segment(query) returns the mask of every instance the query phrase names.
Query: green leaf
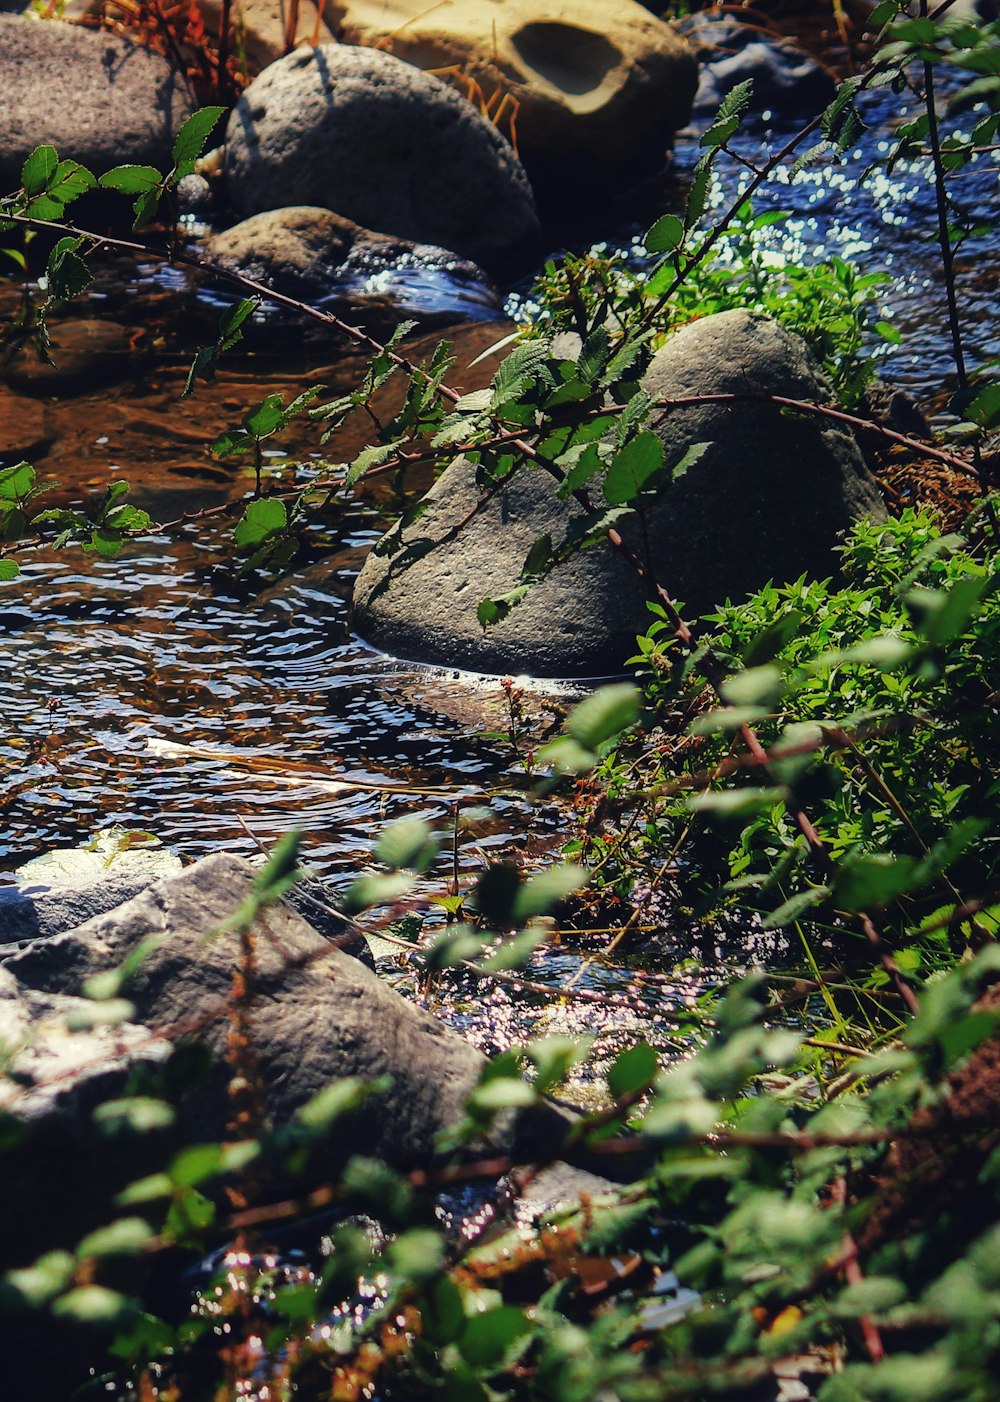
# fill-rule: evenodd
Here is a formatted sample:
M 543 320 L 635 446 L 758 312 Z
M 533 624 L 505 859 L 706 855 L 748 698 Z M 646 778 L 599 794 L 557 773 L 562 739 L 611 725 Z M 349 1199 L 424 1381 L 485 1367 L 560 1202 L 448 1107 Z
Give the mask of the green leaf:
M 548 914 L 560 904 L 571 894 L 586 883 L 588 876 L 586 868 L 570 863 L 552 867 L 531 878 L 519 888 L 514 898 L 511 909 L 512 922 L 519 926 L 534 917 Z
M 468 1100 L 469 1109 L 475 1114 L 491 1115 L 510 1109 L 525 1108 L 534 1104 L 537 1098 L 537 1093 L 534 1087 L 520 1078 L 511 1076 L 499 1076 L 478 1086 L 472 1093 Z
M 0 558 L 0 582 L 9 582 L 17 578 L 20 573 L 20 568 L 16 561 L 9 558 Z
M 61 219 L 64 211 L 63 204 L 44 193 L 33 197 L 29 202 L 24 211 L 25 215 L 30 218 L 53 221 Z
M 109 1326 L 117 1323 L 135 1311 L 135 1305 L 121 1293 L 99 1285 L 87 1285 L 73 1289 L 54 1302 L 51 1312 L 57 1317 L 74 1321 L 81 1324 Z
M 947 590 L 913 589 L 906 595 L 906 602 L 920 617 L 920 630 L 932 646 L 944 646 L 960 635 L 977 612 L 983 596 L 993 583 L 992 578 L 973 578 L 957 579 Z
M 346 915 L 353 915 L 363 910 L 377 906 L 392 904 L 409 890 L 413 884 L 413 877 L 406 873 L 400 872 L 383 875 L 368 875 L 360 877 L 349 886 L 342 899 L 340 908 Z
M 1000 382 L 992 382 L 980 390 L 966 408 L 964 417 L 984 429 L 991 429 L 1000 424 Z
M 138 1217 L 122 1218 L 89 1234 L 78 1244 L 76 1252 L 77 1258 L 137 1255 L 154 1236 L 153 1230 L 146 1221 Z
M 670 476 L 672 483 L 681 480 L 690 468 L 696 465 L 712 445 L 710 442 L 698 442 L 688 446 L 680 460 L 670 469 Z
M 643 1040 L 619 1055 L 608 1073 L 608 1086 L 614 1098 L 620 1100 L 650 1086 L 658 1073 L 658 1058 L 653 1048 Z
M 534 1327 L 522 1308 L 505 1304 L 482 1313 L 474 1314 L 467 1322 L 458 1341 L 458 1346 L 462 1355 L 472 1367 L 488 1373 L 511 1365 L 526 1345 Z
M 83 242 L 78 238 L 66 238 L 58 241 L 50 253 L 46 270 L 50 297 L 67 300 L 82 293 L 94 280 L 88 266 L 78 255 L 77 250 Z
M 151 166 L 127 164 L 115 167 L 101 175 L 98 181 L 100 187 L 117 191 L 129 195 L 142 195 L 156 189 L 163 178 L 160 172 Z
M 504 620 L 516 605 L 520 603 L 527 594 L 529 587 L 526 583 L 514 588 L 505 595 L 494 598 L 488 598 L 481 600 L 477 606 L 477 620 L 484 629 Z
M 137 230 L 154 219 L 163 192 L 160 186 L 138 196 L 134 202 L 133 207 L 134 211 L 133 228 Z
M 91 172 L 75 160 L 66 159 L 59 162 L 49 182 L 47 193 L 65 205 L 71 202 L 84 193 L 94 188 L 97 182 Z
M 214 1144 L 202 1144 L 192 1146 L 181 1151 L 174 1159 L 169 1169 L 169 1176 L 173 1183 L 181 1187 L 192 1187 L 218 1174 L 221 1168 L 222 1158 L 221 1146 Z
M 781 670 L 775 666 L 769 664 L 751 668 L 733 674 L 726 678 L 722 685 L 723 696 L 727 703 L 739 706 L 770 705 L 778 699 L 782 690 L 783 680 Z
M 383 1076 L 371 1081 L 360 1077 L 345 1077 L 325 1087 L 297 1110 L 295 1118 L 309 1129 L 315 1131 L 325 1131 L 340 1118 L 355 1111 L 372 1096 L 388 1093 L 392 1083 L 392 1077 Z
M 196 161 L 203 151 L 208 137 L 226 111 L 223 106 L 207 106 L 200 109 L 187 119 L 176 136 L 172 151 L 173 177 L 175 181 L 193 173 Z
M 55 173 L 59 163 L 56 148 L 50 145 L 43 145 L 36 148 L 26 160 L 22 168 L 21 177 L 22 185 L 29 196 L 36 195 L 46 190 L 50 181 Z
M 408 1231 L 397 1237 L 385 1254 L 385 1261 L 389 1271 L 407 1281 L 417 1281 L 437 1275 L 444 1261 L 444 1242 L 440 1233 L 430 1228 L 419 1228 Z
M 608 470 L 603 489 L 605 498 L 611 505 L 620 505 L 632 502 L 651 478 L 664 467 L 665 459 L 663 444 L 655 433 L 648 430 L 641 433 L 616 454 Z
M 894 345 L 900 345 L 903 339 L 902 334 L 894 324 L 885 320 L 880 320 L 876 323 L 875 328 L 879 335 L 887 342 Z
M 684 221 L 674 214 L 666 214 L 657 220 L 645 236 L 644 243 L 649 253 L 656 254 L 676 251 L 683 242 L 685 234 Z
M 577 363 L 577 375 L 585 386 L 591 386 L 597 381 L 608 359 L 610 350 L 610 336 L 605 326 L 598 326 L 588 337 L 581 350 Z
M 615 683 L 601 688 L 574 708 L 565 726 L 566 734 L 587 750 L 596 751 L 602 744 L 633 725 L 639 719 L 641 694 L 632 683 Z
M 253 547 L 285 529 L 288 523 L 287 510 L 283 501 L 272 498 L 263 498 L 249 503 L 240 522 L 235 529 L 234 536 L 237 545 L 241 548 Z
M 172 1106 L 162 1100 L 151 1097 L 136 1096 L 107 1101 L 96 1107 L 93 1113 L 94 1122 L 107 1134 L 117 1134 L 124 1128 L 140 1134 L 170 1127 L 175 1122 L 176 1113 Z
M 44 1304 L 64 1289 L 71 1279 L 76 1267 L 75 1259 L 67 1251 L 54 1251 L 41 1256 L 30 1266 L 10 1271 L 4 1278 L 28 1304 L 36 1308 Z
M 15 502 L 23 500 L 32 489 L 36 476 L 34 468 L 25 460 L 13 466 L 0 469 L 0 506 L 4 501 Z
M 244 417 L 243 422 L 246 429 L 253 437 L 261 439 L 269 435 L 282 425 L 285 420 L 283 400 L 279 393 L 271 393 Z
M 114 1026 L 130 1021 L 135 1014 L 135 1006 L 129 1001 L 122 998 L 112 998 L 88 1006 L 78 1007 L 69 1013 L 66 1020 L 67 1029 L 71 1032 L 83 1032 L 102 1026 Z
M 784 791 L 776 788 L 757 788 L 747 787 L 697 795 L 688 800 L 688 807 L 695 812 L 702 812 L 724 819 L 744 819 L 773 806 L 784 799 Z
M 888 853 L 850 853 L 840 862 L 833 885 L 834 898 L 838 907 L 851 912 L 884 907 L 913 885 L 916 864 L 915 859 L 907 856 L 897 857 Z
M 437 841 L 429 825 L 421 819 L 414 817 L 406 817 L 395 822 L 383 830 L 376 848 L 376 855 L 381 862 L 395 869 L 403 868 L 421 871 L 426 871 L 433 863 L 437 854 Z
M 803 915 L 829 897 L 831 889 L 827 886 L 819 886 L 793 895 L 768 916 L 763 923 L 763 929 L 777 929 L 796 922 Z

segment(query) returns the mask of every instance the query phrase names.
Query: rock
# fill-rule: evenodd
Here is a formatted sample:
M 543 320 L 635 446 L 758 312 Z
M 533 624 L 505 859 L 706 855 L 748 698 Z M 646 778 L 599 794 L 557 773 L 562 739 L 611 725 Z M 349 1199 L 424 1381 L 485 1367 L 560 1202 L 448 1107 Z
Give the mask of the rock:
M 494 106 L 507 99 L 506 111 L 497 114 L 502 129 L 509 131 L 513 113 L 518 151 L 538 191 L 554 181 L 561 187 L 575 185 L 581 199 L 591 197 L 595 182 L 615 184 L 661 160 L 674 132 L 687 122 L 698 77 L 693 55 L 673 28 L 634 0 L 551 0 L 542 7 L 532 0 L 449 0 L 430 6 L 422 0 L 334 0 L 326 11 L 340 38 L 354 44 L 383 44 L 394 53 L 424 69 L 441 70 L 460 90 Z
M 480 283 L 488 281 L 482 270 L 445 249 L 367 230 L 340 215 L 319 207 L 303 206 L 266 211 L 206 240 L 206 252 L 212 260 L 301 300 L 318 300 L 332 293 L 340 281 L 410 265 L 442 269 L 457 277 Z
M 5 192 L 18 186 L 23 161 L 38 144 L 52 143 L 62 157 L 72 157 L 98 174 L 118 164 L 148 164 L 163 168 L 168 167 L 174 134 L 194 108 L 182 82 L 165 59 L 121 37 L 55 21 L 43 21 L 22 16 L 0 15 L 0 188 Z
M 396 553 L 370 553 L 355 585 L 353 622 L 362 637 L 396 656 L 489 672 L 525 672 L 538 676 L 596 676 L 619 672 L 649 620 L 645 591 L 620 554 L 600 544 L 576 554 L 534 586 L 506 619 L 483 632 L 475 617 L 479 600 L 507 593 L 519 583 L 522 565 L 534 541 L 547 532 L 558 546 L 581 507 L 559 501 L 550 477 L 526 465 L 505 488 L 484 501 L 468 464 L 452 463 L 428 494 L 424 513 L 383 539 Z M 740 599 L 769 580 L 833 574 L 839 535 L 862 513 L 881 518 L 885 509 L 852 435 L 827 421 L 786 416 L 769 403 L 747 402 L 676 409 L 658 429 L 671 465 L 694 443 L 710 443 L 704 455 L 648 512 L 653 567 L 662 583 L 693 617 L 728 598 Z M 740 310 L 716 314 L 683 327 L 655 354 L 645 384 L 655 398 L 757 390 L 825 402 L 832 394 L 803 341 L 762 315 Z M 642 553 L 640 538 L 626 525 L 623 532 Z
M 291 7 L 287 0 L 240 0 L 238 15 L 240 41 L 250 64 L 250 72 L 258 71 L 284 55 L 287 48 L 302 44 L 327 43 L 334 37 L 323 17 L 330 6 L 321 2 L 317 9 L 313 4 L 296 6 L 296 26 L 291 45 L 286 44 L 286 24 Z M 221 0 L 199 0 L 199 9 L 208 28 L 217 30 L 222 9 Z
M 700 13 L 681 20 L 680 27 L 690 43 L 696 47 L 701 64 L 700 79 L 694 101 L 694 111 L 698 116 L 712 117 L 725 96 L 739 83 L 749 79 L 754 83 L 750 97 L 750 110 L 757 113 L 767 110 L 804 116 L 821 110 L 832 100 L 836 90 L 835 78 L 813 59 L 789 42 L 751 25 Z
M 122 845 L 128 834 L 104 833 L 90 846 L 54 851 L 28 862 L 14 873 L 14 885 L 0 887 L 0 948 L 61 934 L 126 902 L 158 880 L 182 871 L 181 858 L 154 840 L 137 845 Z
M 19 1202 L 18 1213 L 5 1212 L 0 1230 L 0 1252 L 9 1267 L 20 1255 L 25 1263 L 49 1248 L 72 1246 L 82 1233 L 107 1215 L 111 1193 L 131 1176 L 138 1177 L 155 1166 L 145 1155 L 160 1143 L 145 1139 L 132 1141 L 133 1156 L 123 1165 L 121 1145 L 112 1142 L 93 1126 L 93 1112 L 101 1103 L 135 1091 L 143 1077 L 159 1077 L 173 1053 L 170 1042 L 133 1023 L 73 1028 L 73 1018 L 85 1019 L 94 1006 L 89 1000 L 23 988 L 6 968 L 0 968 L 0 1044 L 16 1051 L 0 1082 L 0 1113 L 8 1133 L 0 1166 L 0 1189 L 6 1200 Z M 72 1164 L 72 1191 L 67 1191 L 67 1164 Z
M 41 358 L 33 344 L 24 347 L 8 359 L 5 369 L 7 381 L 14 388 L 29 393 L 46 396 L 79 394 L 129 378 L 140 371 L 145 357 L 145 333 L 114 322 L 87 318 L 76 318 L 50 325 L 51 364 Z
M 433 1157 L 436 1133 L 458 1120 L 483 1063 L 478 1053 L 359 964 L 336 949 L 290 909 L 278 906 L 265 911 L 256 924 L 254 985 L 258 996 L 251 1015 L 256 1063 L 273 1123 L 285 1125 L 312 1096 L 341 1076 L 392 1077 L 392 1086 L 338 1126 L 325 1168 L 341 1165 L 349 1154 L 375 1154 L 402 1168 Z M 239 963 L 239 940 L 230 930 L 214 934 L 252 891 L 253 869 L 240 859 L 217 854 L 156 885 L 118 909 L 53 940 L 42 942 L 9 960 L 5 968 L 26 988 L 76 997 L 90 976 L 117 967 L 150 936 L 156 943 L 122 990 L 135 1009 L 133 1019 L 169 1040 L 191 1041 L 210 1050 L 214 1067 L 206 1081 L 187 1090 L 181 1103 L 181 1130 L 188 1142 L 219 1139 L 233 1111 L 227 1093 L 229 1070 L 222 1060 L 228 1046 L 233 974 Z M 553 1122 L 560 1131 L 566 1121 L 553 1109 Z M 544 1116 L 531 1131 L 544 1133 Z
M 382 51 L 326 44 L 315 50 L 300 49 L 267 68 L 247 89 L 234 110 L 227 129 L 226 168 L 231 198 L 247 214 L 299 205 L 319 205 L 367 227 L 405 239 L 441 245 L 490 268 L 517 266 L 533 250 L 539 234 L 531 189 L 520 163 L 494 126 L 449 86 Z
M 0 422 L 3 426 L 2 438 L 0 438 L 0 465 L 12 466 L 22 459 L 29 459 L 42 455 L 55 438 L 54 431 L 49 427 L 45 409 L 36 401 L 19 397 L 0 387 Z

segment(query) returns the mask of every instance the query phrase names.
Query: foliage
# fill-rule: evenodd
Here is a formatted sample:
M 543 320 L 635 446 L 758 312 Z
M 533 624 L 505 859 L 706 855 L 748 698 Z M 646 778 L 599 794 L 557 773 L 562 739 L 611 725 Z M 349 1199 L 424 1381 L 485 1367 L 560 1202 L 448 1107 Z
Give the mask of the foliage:
M 995 766 L 998 627 L 996 556 L 974 557 L 957 537 L 942 537 L 929 519 L 908 512 L 883 526 L 861 522 L 844 551 L 848 586 L 801 579 L 786 587 L 768 586 L 744 605 L 728 605 L 706 619 L 699 650 L 687 659 L 677 658 L 672 623 L 660 608 L 637 653 L 651 704 L 669 713 L 704 690 L 707 658 L 732 674 L 723 687 L 723 706 L 702 711 L 688 729 L 697 740 L 686 765 L 696 797 L 677 791 L 667 808 L 651 803 L 657 843 L 672 826 L 685 826 L 692 810 L 702 819 L 735 820 L 740 829 L 729 859 L 728 899 L 763 902 L 770 927 L 861 909 L 893 907 L 906 894 L 891 923 L 907 946 L 908 967 L 932 969 L 984 935 L 978 922 L 950 924 L 951 912 L 962 903 L 956 887 L 968 882 L 974 891 L 995 890 L 997 875 L 992 845 L 981 840 L 997 820 Z M 762 774 L 759 767 L 722 778 L 734 734 L 750 723 L 773 757 Z M 838 871 L 832 882 L 817 879 L 808 844 L 789 813 L 788 794 L 808 805 L 813 823 Z M 650 775 L 650 788 L 671 787 L 665 770 Z M 935 907 L 946 896 L 952 904 L 943 911 Z

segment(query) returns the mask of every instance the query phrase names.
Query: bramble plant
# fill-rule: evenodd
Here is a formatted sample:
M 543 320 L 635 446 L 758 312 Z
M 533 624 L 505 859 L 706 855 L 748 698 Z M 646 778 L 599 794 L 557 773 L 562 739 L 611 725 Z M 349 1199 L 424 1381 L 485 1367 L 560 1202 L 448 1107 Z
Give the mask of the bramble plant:
M 545 943 L 567 902 L 613 895 L 640 910 L 668 882 L 676 905 L 728 911 L 744 928 L 793 932 L 796 944 L 768 970 L 731 967 L 710 970 L 705 994 L 664 1012 L 679 1053 L 666 1064 L 643 1040 L 620 1054 L 605 1075 L 603 1104 L 579 1116 L 548 1156 L 480 1156 L 481 1135 L 502 1117 L 558 1092 L 589 1046 L 556 1037 L 491 1059 L 436 1164 L 407 1174 L 357 1157 L 331 1176 L 327 1151 L 355 1109 L 386 1087 L 352 1078 L 329 1086 L 278 1128 L 255 1105 L 251 1017 L 255 921 L 296 879 L 296 840 L 282 844 L 226 927 L 241 949 L 226 1016 L 235 1122 L 218 1141 L 185 1147 L 108 1202 L 106 1225 L 5 1273 L 0 1308 L 16 1321 L 80 1327 L 105 1394 L 143 1398 L 445 1397 L 457 1402 L 770 1397 L 780 1381 L 821 1402 L 989 1402 L 996 1394 L 1000 1333 L 996 1035 L 1000 1023 L 997 860 L 997 531 L 983 445 L 1000 420 L 1000 381 L 967 365 L 952 264 L 963 235 L 947 181 L 1000 133 L 1000 28 L 888 2 L 872 15 L 882 37 L 866 73 L 843 83 L 828 110 L 755 170 L 748 189 L 710 217 L 707 195 L 750 96 L 741 85 L 707 129 L 685 212 L 664 214 L 647 234 L 648 267 L 594 255 L 547 266 L 538 293 L 545 314 L 506 354 L 489 388 L 460 396 L 450 386 L 447 342 L 421 367 L 405 356 L 406 324 L 387 342 L 235 274 L 213 270 L 242 296 L 192 366 L 187 392 L 212 375 L 268 297 L 343 332 L 373 357 L 357 390 L 327 404 L 313 388 L 288 403 L 269 394 L 213 445 L 221 456 L 251 456 L 255 479 L 233 531 L 250 569 L 287 567 L 299 529 L 370 475 L 466 454 L 486 494 L 520 471 L 546 470 L 585 511 L 564 541 L 536 540 L 514 591 L 477 602 L 484 628 L 499 620 L 572 551 L 608 541 L 648 584 L 653 618 L 634 659 L 637 681 L 602 689 L 577 706 L 555 739 L 534 745 L 511 690 L 510 735 L 529 799 L 587 792 L 590 811 L 561 863 L 527 874 L 508 861 L 492 862 L 464 889 L 440 889 L 437 835 L 412 818 L 385 829 L 376 852 L 380 870 L 357 878 L 339 901 L 346 937 L 390 931 L 427 974 L 530 984 L 517 970 Z M 959 536 L 913 510 L 884 525 L 860 523 L 845 546 L 843 579 L 775 585 L 692 624 L 619 536 L 617 523 L 698 463 L 699 444 L 667 463 L 642 375 L 654 348 L 681 321 L 733 304 L 758 306 L 791 324 L 818 353 L 839 400 L 781 408 L 862 425 L 868 296 L 879 278 L 840 261 L 776 273 L 760 260 L 752 195 L 783 161 L 837 159 L 861 130 L 855 99 L 871 85 L 918 86 L 924 111 L 898 130 L 887 160 L 925 156 L 933 185 L 957 387 L 948 439 L 928 445 L 891 431 L 887 439 L 976 480 L 983 497 Z M 43 301 L 25 321 L 47 351 L 46 323 L 60 303 L 86 293 L 92 259 L 104 244 L 207 269 L 168 229 L 164 247 L 70 229 L 65 211 L 97 182 L 82 166 L 43 146 L 25 163 L 20 190 L 0 200 L 0 233 L 55 227 Z M 629 1183 L 525 1231 L 449 1237 L 433 1213 L 437 1190 L 582 1154 Z M 115 482 L 94 511 L 42 510 L 32 465 L 0 470 L 0 579 L 16 579 L 15 550 L 75 544 L 111 556 L 151 525 Z M 370 412 L 374 439 L 350 462 L 301 489 L 263 471 L 260 443 L 307 413 L 327 438 L 357 408 Z M 180 1322 L 153 1315 L 123 1269 L 180 1249 L 221 1253 L 218 1275 Z M 181 129 L 169 173 L 124 166 L 99 183 L 134 200 L 136 226 L 147 225 L 200 153 L 222 109 L 204 109 Z M 137 1076 L 128 1093 L 95 1109 L 96 1132 L 151 1136 L 177 1117 L 169 1094 Z M 323 1263 L 295 1270 L 265 1249 L 273 1225 L 334 1207 L 341 1215 Z M 138 957 L 90 983 L 78 1027 L 127 1022 Z M 968 136 L 941 138 L 933 71 L 944 62 L 972 76 L 951 106 L 973 114 Z M 389 423 L 376 419 L 372 396 L 394 376 L 404 381 L 403 403 Z M 279 1202 L 247 1192 L 267 1164 L 286 1189 Z M 5 1078 L 16 1096 L 18 1047 L 5 1049 Z M 0 1126 L 10 1153 L 24 1128 L 13 1115 Z M 406 939 L 413 915 L 426 916 L 426 939 Z M 579 338 L 571 352 L 552 335 L 567 329 Z

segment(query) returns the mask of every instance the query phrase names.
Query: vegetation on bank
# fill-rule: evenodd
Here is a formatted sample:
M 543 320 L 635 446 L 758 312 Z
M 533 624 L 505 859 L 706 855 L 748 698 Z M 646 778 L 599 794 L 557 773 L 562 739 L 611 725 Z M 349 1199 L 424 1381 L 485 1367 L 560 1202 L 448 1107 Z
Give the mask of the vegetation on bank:
M 503 860 L 485 869 L 472 890 L 440 895 L 425 965 L 505 976 L 551 935 L 550 917 L 594 869 L 593 890 L 643 906 L 667 886 L 679 906 L 786 938 L 778 966 L 720 980 L 716 993 L 673 1013 L 684 1055 L 665 1067 L 641 1041 L 610 1068 L 605 1106 L 580 1120 L 563 1152 L 636 1172 L 610 1202 L 590 1201 L 527 1234 L 451 1239 L 434 1217 L 434 1192 L 449 1184 L 542 1166 L 476 1162 L 475 1138 L 497 1116 L 554 1092 L 588 1046 L 554 1039 L 493 1058 L 440 1167 L 402 1176 L 381 1163 L 355 1161 L 335 1183 L 323 1176 L 322 1145 L 372 1086 L 340 1082 L 301 1110 L 293 1129 L 239 1116 L 222 1142 L 191 1147 L 109 1203 L 107 1226 L 5 1274 L 0 1305 L 12 1321 L 79 1327 L 105 1378 L 95 1390 L 139 1398 L 264 1397 L 531 1399 L 768 1397 L 797 1380 L 822 1402 L 988 1402 L 1000 1362 L 1000 1280 L 997 875 L 997 527 L 985 445 L 1000 416 L 995 366 L 967 366 L 951 267 L 960 230 L 948 183 L 1000 137 L 1000 27 L 907 12 L 890 0 L 872 18 L 885 29 L 873 62 L 779 160 L 833 159 L 858 138 L 857 95 L 876 83 L 917 90 L 923 111 L 896 131 L 899 145 L 924 156 L 937 199 L 942 270 L 957 366 L 950 431 L 930 445 L 875 427 L 887 445 L 974 481 L 980 498 L 961 523 L 909 509 L 884 527 L 861 523 L 845 546 L 843 579 L 770 587 L 697 623 L 683 618 L 665 580 L 650 580 L 651 628 L 637 643 L 635 682 L 596 692 L 532 758 L 530 784 L 538 796 L 575 791 L 582 821 L 560 864 L 530 876 Z M 592 257 L 547 268 L 540 291 L 546 318 L 508 352 L 489 390 L 459 397 L 448 385 L 448 346 L 419 368 L 404 358 L 405 327 L 375 352 L 363 384 L 336 403 L 260 401 L 216 451 L 248 455 L 258 468 L 233 540 L 247 570 L 288 566 L 302 524 L 368 475 L 465 452 L 487 486 L 520 471 L 547 470 L 587 512 L 575 547 L 615 548 L 637 569 L 615 526 L 695 462 L 665 463 L 642 377 L 652 351 L 674 322 L 738 299 L 785 319 L 812 344 L 841 396 L 837 404 L 785 405 L 783 411 L 864 419 L 866 293 L 875 284 L 842 263 L 765 278 L 754 254 L 754 213 L 745 196 L 706 222 L 708 183 L 741 122 L 747 90 L 732 94 L 709 129 L 684 216 L 666 213 L 648 233 L 651 272 Z M 39 341 L 58 302 L 85 292 L 99 239 L 64 226 L 66 208 L 98 182 L 79 165 L 41 147 L 0 209 L 5 234 L 57 224 L 44 301 L 24 311 Z M 94 509 L 41 510 L 33 467 L 0 469 L 1 579 L 17 580 L 16 556 L 37 541 L 113 554 L 150 524 L 117 483 Z M 329 433 L 393 375 L 407 385 L 401 411 L 340 474 L 295 491 L 261 472 L 261 444 L 301 414 Z M 385 875 L 360 879 L 343 898 L 353 929 L 382 930 L 413 909 L 412 882 L 434 874 L 438 840 L 421 823 L 389 827 L 377 852 Z M 203 1252 L 228 1246 L 216 1288 L 178 1322 L 148 1313 L 130 1270 L 175 1248 Z M 124 167 L 99 182 L 132 198 L 140 230 L 191 168 L 219 113 L 204 110 L 181 131 L 170 173 Z M 295 1275 L 267 1257 L 269 1228 L 334 1204 L 345 1213 L 320 1272 Z M 94 1128 L 140 1135 L 171 1120 L 174 1107 L 136 1085 Z M 191 392 L 237 341 L 265 289 L 248 287 L 191 368 Z M 508 614 L 560 557 L 547 537 L 530 551 L 517 589 L 478 604 L 484 628 Z M 945 61 L 969 75 L 954 111 L 968 115 L 966 136 L 941 138 L 935 72 Z M 295 839 L 274 854 L 240 929 L 294 880 Z M 91 988 L 96 1021 L 129 1017 L 127 971 Z M 282 1163 L 300 1196 L 274 1204 L 257 1178 L 261 1163 Z M 232 1039 L 233 1084 L 253 1081 L 250 1048 Z M 575 331 L 579 349 L 559 354 L 553 333 Z M 368 341 L 329 313 L 301 310 Z M 252 976 L 252 940 L 236 983 Z

